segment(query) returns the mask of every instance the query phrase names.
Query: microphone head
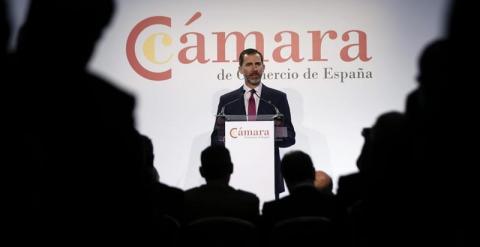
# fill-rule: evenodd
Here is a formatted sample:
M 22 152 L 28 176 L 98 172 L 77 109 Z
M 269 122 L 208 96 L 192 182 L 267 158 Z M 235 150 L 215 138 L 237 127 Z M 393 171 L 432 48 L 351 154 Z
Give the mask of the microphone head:
M 224 114 L 222 115 L 217 116 L 216 121 L 216 125 L 219 126 L 223 126 L 225 123 L 225 116 Z
M 225 115 L 224 110 L 225 112 L 225 105 L 223 106 L 222 107 L 218 115 L 216 116 L 219 117 L 224 117 Z

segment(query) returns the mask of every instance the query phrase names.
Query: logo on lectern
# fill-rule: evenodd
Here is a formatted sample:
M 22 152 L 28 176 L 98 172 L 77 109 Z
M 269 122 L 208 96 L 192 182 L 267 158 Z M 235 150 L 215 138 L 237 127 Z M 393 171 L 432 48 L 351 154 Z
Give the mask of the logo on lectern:
M 269 138 L 270 136 L 270 131 L 265 129 L 244 129 L 241 127 L 239 128 L 232 128 L 229 133 L 232 138 L 236 138 L 240 137 L 247 138 Z

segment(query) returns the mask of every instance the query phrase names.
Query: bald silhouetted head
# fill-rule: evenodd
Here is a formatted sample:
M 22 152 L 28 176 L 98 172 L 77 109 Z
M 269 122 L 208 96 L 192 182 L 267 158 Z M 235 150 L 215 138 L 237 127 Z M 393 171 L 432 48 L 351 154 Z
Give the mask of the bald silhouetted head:
M 332 179 L 326 172 L 318 170 L 318 171 L 315 172 L 315 179 L 314 184 L 315 188 L 322 192 L 329 194 L 332 194 L 333 192 L 333 184 Z

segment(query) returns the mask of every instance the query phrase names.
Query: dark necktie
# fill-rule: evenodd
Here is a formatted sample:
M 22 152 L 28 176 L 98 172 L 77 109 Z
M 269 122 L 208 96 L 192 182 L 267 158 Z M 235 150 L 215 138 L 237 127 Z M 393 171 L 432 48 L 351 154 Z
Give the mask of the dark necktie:
M 248 103 L 248 120 L 250 121 L 254 121 L 256 118 L 256 108 L 254 96 L 255 92 L 255 90 L 254 89 L 250 90 L 250 92 L 251 94 Z

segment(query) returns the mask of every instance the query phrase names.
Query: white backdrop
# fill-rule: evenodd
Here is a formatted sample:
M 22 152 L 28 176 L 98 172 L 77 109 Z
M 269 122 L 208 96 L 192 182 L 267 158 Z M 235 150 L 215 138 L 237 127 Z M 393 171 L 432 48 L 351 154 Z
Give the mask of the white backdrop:
M 336 183 L 339 176 L 356 170 L 355 162 L 363 142 L 360 133 L 362 128 L 371 125 L 379 114 L 392 110 L 403 111 L 406 94 L 414 88 L 418 55 L 427 43 L 442 35 L 447 0 L 370 0 L 358 1 L 354 0 L 238 1 L 212 0 L 208 1 L 188 0 L 165 1 L 151 0 L 134 1 L 119 0 L 115 16 L 97 47 L 96 53 L 90 65 L 91 70 L 100 74 L 137 97 L 136 117 L 138 130 L 152 138 L 155 148 L 155 165 L 163 182 L 186 189 L 203 183 L 198 171 L 200 152 L 208 145 L 219 96 L 241 86 L 242 81 L 236 78 L 236 39 L 230 35 L 225 45 L 218 41 L 222 34 L 237 32 L 245 35 L 253 31 L 263 37 L 263 41 L 250 36 L 246 39 L 245 48 L 263 44 L 266 61 L 266 73 L 282 73 L 291 79 L 270 78 L 263 81 L 266 85 L 286 92 L 289 99 L 293 122 L 297 135 L 297 144 L 288 149 L 300 149 L 311 155 L 316 167 L 329 173 Z M 142 68 L 154 72 L 162 72 L 171 69 L 171 78 L 158 81 L 148 79 L 133 69 L 127 57 L 127 40 L 135 26 L 145 19 L 159 15 L 172 21 L 170 27 L 156 22 L 143 29 L 135 40 L 132 52 Z M 324 75 L 326 71 L 362 72 L 366 78 L 348 78 L 343 80 Z M 14 24 L 19 26 L 22 6 L 28 1 L 10 1 L 15 11 Z M 348 57 L 356 58 L 360 50 L 365 53 L 364 59 L 357 58 L 350 62 L 340 55 L 342 48 L 348 51 Z M 320 47 L 315 35 L 324 35 L 329 31 L 337 33 L 337 37 L 323 37 Z M 318 73 L 318 78 L 305 78 L 304 73 L 309 70 Z M 218 77 L 222 70 L 233 75 L 229 79 Z M 300 60 L 288 59 L 297 48 Z M 365 39 L 360 42 L 358 33 L 365 34 Z M 287 61 L 273 57 L 276 52 Z M 344 33 L 351 35 L 342 40 Z M 359 50 L 359 41 L 363 46 Z

